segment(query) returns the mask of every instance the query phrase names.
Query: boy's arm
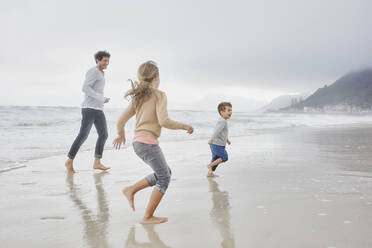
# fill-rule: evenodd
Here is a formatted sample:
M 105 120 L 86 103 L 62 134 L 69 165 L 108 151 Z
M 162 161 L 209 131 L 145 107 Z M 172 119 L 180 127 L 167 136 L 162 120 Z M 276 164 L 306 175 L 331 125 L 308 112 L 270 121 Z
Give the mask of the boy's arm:
M 227 143 L 228 145 L 231 145 L 231 142 L 227 136 Z M 228 135 L 227 135 L 228 136 Z
M 167 98 L 165 94 L 162 91 L 156 103 L 156 112 L 159 123 L 162 127 L 175 130 L 180 129 L 186 129 L 186 125 L 182 123 L 171 120 L 168 116 L 167 107 Z
M 97 78 L 97 73 L 95 70 L 91 70 L 86 73 L 86 75 L 85 80 L 83 85 L 82 90 L 85 94 L 97 100 L 104 102 L 106 98 L 101 94 L 97 92 L 93 89 L 93 86 Z
M 124 129 L 125 125 L 128 121 L 129 119 L 135 115 L 135 109 L 131 101 L 129 105 L 127 108 L 126 108 L 119 118 L 117 124 L 117 132 L 119 136 L 123 137 L 125 134 Z

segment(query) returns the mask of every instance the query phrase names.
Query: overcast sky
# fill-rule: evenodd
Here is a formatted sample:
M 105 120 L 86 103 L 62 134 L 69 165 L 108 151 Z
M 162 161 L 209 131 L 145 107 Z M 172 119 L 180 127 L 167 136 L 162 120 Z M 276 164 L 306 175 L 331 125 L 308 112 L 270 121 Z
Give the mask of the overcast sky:
M 75 0 L 53 1 L 16 0 L 1 2 L 0 17 L 1 38 L 0 43 L 0 72 L 1 78 L 0 105 L 56 105 L 79 106 L 82 100 L 81 88 L 85 72 L 94 65 L 93 54 L 98 50 L 108 50 L 112 56 L 106 75 L 106 95 L 112 98 L 111 107 L 126 105 L 122 96 L 129 86 L 127 79 L 136 77 L 136 71 L 140 63 L 150 59 L 156 61 L 160 67 L 161 89 L 167 92 L 169 101 L 173 106 L 201 102 L 206 99 L 214 98 L 234 102 L 234 98 L 239 99 L 247 98 L 247 105 L 264 103 L 281 94 L 296 93 L 311 93 L 325 84 L 330 84 L 345 73 L 372 66 L 372 34 L 371 30 L 372 16 L 372 1 L 351 0 L 273 1 L 202 1 L 180 0 L 160 1 L 79 1 Z

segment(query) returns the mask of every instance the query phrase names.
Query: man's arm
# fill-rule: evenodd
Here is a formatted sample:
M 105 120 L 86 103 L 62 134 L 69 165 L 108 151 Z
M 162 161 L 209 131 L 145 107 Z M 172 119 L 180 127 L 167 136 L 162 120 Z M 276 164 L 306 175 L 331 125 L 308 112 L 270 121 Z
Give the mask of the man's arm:
M 82 90 L 86 95 L 98 100 L 102 102 L 105 102 L 106 98 L 101 94 L 97 92 L 93 89 L 93 86 L 96 80 L 97 80 L 97 73 L 99 73 L 95 70 L 90 70 L 86 73 L 86 77 L 83 86 Z

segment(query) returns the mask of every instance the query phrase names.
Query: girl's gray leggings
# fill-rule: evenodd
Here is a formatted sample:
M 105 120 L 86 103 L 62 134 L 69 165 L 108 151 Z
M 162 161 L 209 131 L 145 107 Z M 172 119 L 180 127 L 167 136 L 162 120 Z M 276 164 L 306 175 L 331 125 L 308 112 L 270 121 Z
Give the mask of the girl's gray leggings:
M 134 150 L 138 157 L 139 157 L 147 164 L 153 169 L 154 173 L 147 176 L 146 179 L 150 186 L 154 186 L 159 192 L 163 193 L 167 190 L 170 180 L 171 175 L 171 171 L 166 161 L 161 149 L 159 145 L 140 143 L 142 142 L 134 142 L 133 145 Z

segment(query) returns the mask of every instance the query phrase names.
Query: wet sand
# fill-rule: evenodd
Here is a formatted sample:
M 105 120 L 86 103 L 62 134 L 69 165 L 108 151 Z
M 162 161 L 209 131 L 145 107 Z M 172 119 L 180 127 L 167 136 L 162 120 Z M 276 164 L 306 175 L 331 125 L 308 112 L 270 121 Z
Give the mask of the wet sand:
M 131 147 L 118 151 L 105 151 L 103 162 L 112 168 L 108 173 L 91 170 L 93 151 L 78 154 L 75 163 L 76 174 L 72 176 L 65 173 L 64 162 L 66 156 L 57 156 L 30 162 L 27 167 L 0 174 L 1 197 L 0 202 L 0 235 L 1 247 L 210 247 L 351 247 L 355 248 L 372 247 L 371 225 L 372 221 L 372 128 L 362 127 L 340 127 L 332 129 L 320 129 L 300 128 L 293 130 L 231 139 L 232 145 L 228 147 L 229 161 L 216 169 L 219 177 L 211 179 L 205 177 L 210 156 L 209 148 L 203 139 L 183 142 L 162 142 L 161 146 L 174 175 L 166 195 L 157 211 L 157 215 L 169 217 L 169 223 L 143 226 L 139 224 L 152 189 L 144 190 L 136 195 L 135 201 L 137 212 L 132 212 L 121 192 L 123 187 L 140 179 L 151 172 L 150 168 L 136 157 Z

